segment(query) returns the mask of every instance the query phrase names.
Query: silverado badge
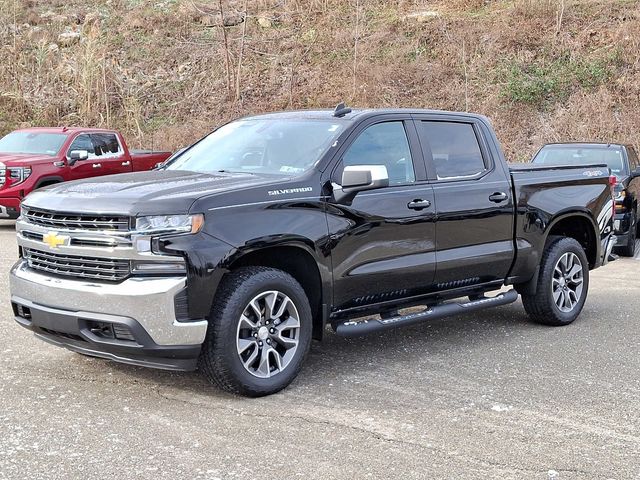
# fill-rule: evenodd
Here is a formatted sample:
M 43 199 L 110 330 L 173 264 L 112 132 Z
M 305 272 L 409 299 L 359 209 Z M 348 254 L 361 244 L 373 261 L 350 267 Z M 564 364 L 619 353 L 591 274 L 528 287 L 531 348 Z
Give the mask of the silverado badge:
M 70 237 L 60 235 L 56 232 L 49 232 L 43 236 L 43 242 L 47 244 L 52 248 L 56 248 L 59 246 L 68 244 Z

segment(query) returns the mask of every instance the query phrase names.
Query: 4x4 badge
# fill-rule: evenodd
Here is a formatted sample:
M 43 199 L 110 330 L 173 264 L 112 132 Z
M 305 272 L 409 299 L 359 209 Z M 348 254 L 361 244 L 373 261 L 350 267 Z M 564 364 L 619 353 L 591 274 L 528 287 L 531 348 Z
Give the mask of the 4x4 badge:
M 62 245 L 67 245 L 69 241 L 70 237 L 66 236 L 60 235 L 56 232 L 49 232 L 43 236 L 43 242 L 47 244 L 52 248 L 56 248 Z

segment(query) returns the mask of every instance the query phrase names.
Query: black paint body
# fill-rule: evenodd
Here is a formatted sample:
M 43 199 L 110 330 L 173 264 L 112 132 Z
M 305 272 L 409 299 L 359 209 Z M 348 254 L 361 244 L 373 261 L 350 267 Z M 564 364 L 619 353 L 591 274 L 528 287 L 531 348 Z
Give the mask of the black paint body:
M 561 144 L 550 144 L 543 146 L 533 158 L 531 162 L 536 163 L 536 159 L 545 147 L 551 146 L 557 148 L 575 149 L 575 148 L 603 150 L 608 149 L 619 149 L 622 153 L 623 168 L 618 177 L 614 194 L 618 195 L 624 192 L 623 198 L 616 200 L 615 228 L 614 232 L 617 238 L 617 245 L 628 245 L 630 234 L 632 228 L 638 228 L 638 220 L 640 220 L 640 211 L 637 206 L 640 195 L 640 161 L 634 147 L 629 145 L 606 143 L 563 143 Z
M 204 213 L 205 221 L 202 232 L 161 240 L 160 249 L 187 258 L 189 313 L 191 318 L 207 317 L 218 285 L 224 274 L 237 265 L 257 263 L 275 251 L 281 265 L 310 277 L 306 285 L 319 326 L 314 330 L 317 338 L 326 322 L 416 304 L 490 291 L 506 284 L 525 284 L 534 279 L 547 236 L 557 223 L 578 216 L 591 231 L 590 267 L 595 268 L 603 263 L 604 246 L 611 232 L 610 215 L 605 229 L 598 228 L 598 217 L 612 203 L 607 170 L 592 175 L 593 168 L 509 168 L 488 120 L 477 115 L 415 110 L 356 111 L 334 121 L 345 124 L 343 133 L 312 170 L 299 177 L 226 173 L 208 174 L 174 171 L 157 171 L 112 176 L 58 185 L 35 192 L 26 199 L 27 205 L 58 211 L 126 214 L 131 216 L 161 214 Z M 402 120 L 408 136 L 416 175 L 416 183 L 357 193 L 351 204 L 338 203 L 332 196 L 332 182 L 340 183 L 336 169 L 343 153 L 363 129 L 376 122 Z M 423 120 L 472 123 L 480 142 L 488 171 L 474 179 L 437 180 L 432 159 L 415 124 Z M 281 113 L 272 116 L 316 117 L 329 118 L 331 111 Z M 408 208 L 408 203 L 417 199 L 430 200 L 431 206 L 420 211 Z M 497 192 L 506 193 L 506 200 L 497 203 L 488 199 Z

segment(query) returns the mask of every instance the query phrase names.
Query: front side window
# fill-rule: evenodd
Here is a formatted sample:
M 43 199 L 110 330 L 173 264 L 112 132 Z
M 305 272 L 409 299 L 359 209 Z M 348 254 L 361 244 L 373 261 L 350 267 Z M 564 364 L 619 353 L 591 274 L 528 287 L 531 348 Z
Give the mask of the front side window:
M 387 169 L 390 186 L 415 182 L 415 172 L 407 136 L 402 121 L 393 121 L 372 125 L 364 130 L 347 150 L 342 159 L 342 165 L 339 174 L 345 166 L 368 165 L 384 165 Z
M 313 167 L 336 140 L 344 128 L 342 123 L 334 120 L 289 118 L 256 118 L 235 121 L 221 127 L 179 155 L 164 167 L 169 170 L 185 170 L 206 173 L 221 172 L 239 172 L 295 176 L 299 175 Z
M 483 172 L 486 168 L 475 131 L 472 125 L 467 123 L 428 121 L 421 121 L 420 126 L 431 150 L 433 161 L 438 179 L 451 179 L 475 176 Z
M 0 139 L 0 153 L 27 154 L 33 154 L 54 156 L 58 154 L 67 137 L 67 134 L 59 134 L 39 132 L 34 132 L 16 131 L 9 134 Z
M 89 135 L 81 134 L 76 137 L 73 141 L 69 148 L 69 153 L 73 151 L 81 151 L 83 150 L 88 152 L 90 156 L 94 154 L 94 146 Z

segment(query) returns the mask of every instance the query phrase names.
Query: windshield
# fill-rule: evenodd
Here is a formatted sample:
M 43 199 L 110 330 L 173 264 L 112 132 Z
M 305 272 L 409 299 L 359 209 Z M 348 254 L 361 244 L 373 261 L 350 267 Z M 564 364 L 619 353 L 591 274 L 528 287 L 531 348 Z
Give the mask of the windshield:
M 0 153 L 31 154 L 36 154 L 54 156 L 59 152 L 67 136 L 66 134 L 61 134 L 37 132 L 27 132 L 17 131 L 11 133 L 0 139 Z
M 223 171 L 236 172 L 297 175 L 306 171 L 316 163 L 331 145 L 343 129 L 341 124 L 326 120 L 276 119 L 260 119 L 238 120 L 221 127 L 190 148 L 165 167 L 170 170 L 186 170 L 207 173 Z
M 612 173 L 618 177 L 627 173 L 623 159 L 623 153 L 620 148 L 610 147 L 580 147 L 574 148 L 549 146 L 542 149 L 533 160 L 533 163 L 539 164 L 560 165 L 574 165 L 605 164 L 610 168 Z

